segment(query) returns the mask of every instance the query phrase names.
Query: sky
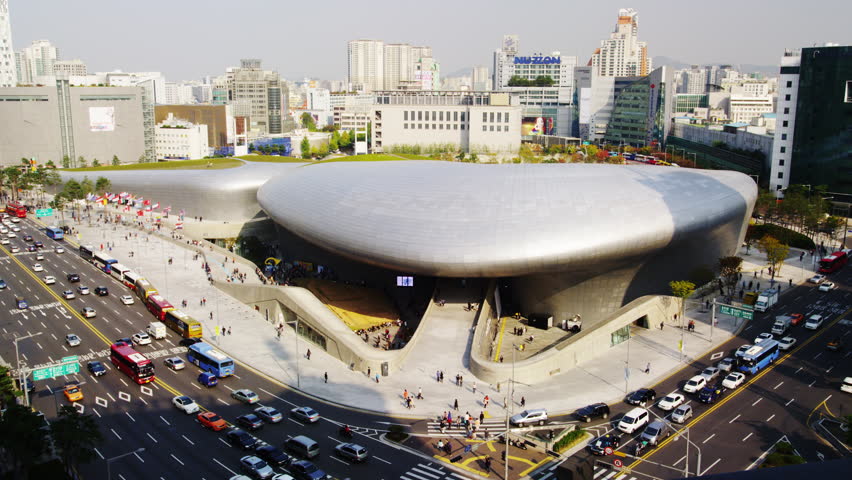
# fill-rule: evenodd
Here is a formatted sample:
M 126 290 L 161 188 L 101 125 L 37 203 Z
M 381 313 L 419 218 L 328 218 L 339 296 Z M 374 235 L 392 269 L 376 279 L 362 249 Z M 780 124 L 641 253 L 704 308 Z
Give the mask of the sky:
M 535 0 L 434 0 L 417 2 L 408 0 L 314 1 L 276 0 L 146 0 L 141 2 L 121 0 L 9 0 L 14 49 L 19 50 L 37 39 L 47 39 L 59 48 L 60 59 L 82 58 L 90 71 L 162 71 L 169 81 L 194 80 L 206 75 L 221 75 L 228 66 L 238 66 L 240 58 L 261 58 L 265 69 L 276 70 L 288 80 L 300 80 L 305 77 L 344 80 L 347 72 L 346 42 L 361 38 L 431 46 L 444 76 L 478 65 L 488 65 L 504 34 L 519 34 L 521 54 L 554 52 L 578 56 L 579 64 L 585 64 L 596 47 L 612 32 L 620 8 L 633 8 L 639 12 L 639 39 L 647 42 L 651 57 L 666 56 L 686 63 L 778 65 L 785 48 L 800 48 L 828 42 L 852 45 L 852 29 L 847 24 L 848 3 L 842 0 L 717 0 L 710 2 L 691 0 Z

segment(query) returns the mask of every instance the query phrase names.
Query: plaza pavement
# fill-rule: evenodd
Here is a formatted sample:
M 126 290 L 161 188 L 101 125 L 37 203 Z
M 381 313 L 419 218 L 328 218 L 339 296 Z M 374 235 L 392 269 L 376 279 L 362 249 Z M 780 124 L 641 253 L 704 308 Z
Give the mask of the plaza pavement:
M 91 213 L 94 220 L 73 223 L 80 233 L 78 242 L 98 247 L 102 244 L 120 262 L 148 278 L 175 307 L 188 300 L 187 312 L 203 323 L 206 339 L 234 358 L 281 382 L 321 399 L 342 405 L 401 416 L 432 417 L 452 408 L 452 403 L 458 398 L 461 411 L 477 415 L 482 409 L 482 397 L 487 394 L 493 399 L 485 416 L 495 419 L 505 416 L 506 386 L 487 385 L 476 380 L 467 368 L 467 361 L 461 354 L 468 351 L 473 334 L 473 313 L 464 311 L 462 304 L 449 304 L 445 307 L 432 309 L 439 317 L 440 331 L 423 332 L 424 338 L 417 343 L 400 371 L 393 371 L 377 383 L 363 372 L 351 371 L 338 360 L 301 338 L 296 339 L 292 329 L 287 327 L 279 340 L 274 324 L 265 320 L 265 312 L 259 312 L 224 294 L 208 281 L 202 267 L 204 260 L 210 264 L 215 282 L 227 282 L 226 276 L 235 268 L 247 274 L 246 284 L 260 284 L 252 264 L 204 241 L 198 246 L 187 245 L 188 236 L 174 241 L 167 219 L 160 232 L 151 232 L 151 223 L 141 227 L 98 223 L 94 219 L 101 210 L 96 206 Z M 519 400 L 524 397 L 528 408 L 545 407 L 551 415 L 567 412 L 593 402 L 618 402 L 629 391 L 654 384 L 683 366 L 684 362 L 702 355 L 731 338 L 742 322 L 722 314 L 711 333 L 710 314 L 698 305 L 689 305 L 685 316 L 696 321 L 695 332 L 683 332 L 670 322 L 661 330 L 657 325 L 649 329 L 635 328 L 631 340 L 613 347 L 596 359 L 540 384 L 532 385 L 517 384 L 512 411 L 519 411 Z M 806 256 L 803 269 L 798 259 L 798 251 L 793 251 L 778 278 L 783 286 L 782 295 L 788 291 L 789 279 L 799 284 L 813 274 L 810 258 Z M 743 280 L 753 280 L 751 272 L 761 270 L 766 258 L 754 249 L 748 256 L 743 248 Z M 402 396 L 403 389 L 416 393 L 421 387 L 425 399 L 414 401 L 415 408 L 406 410 Z M 453 383 L 456 373 L 464 375 L 464 387 L 458 387 Z M 436 383 L 435 370 L 445 371 L 445 383 Z M 214 335 L 218 326 L 229 327 L 230 335 Z M 765 289 L 770 282 L 765 275 L 755 277 Z M 682 336 L 684 340 L 683 356 L 677 349 Z M 304 357 L 306 348 L 312 349 L 310 360 Z M 204 252 L 200 259 L 192 260 L 195 252 Z M 727 345 L 725 353 L 729 354 L 737 345 Z M 206 307 L 199 304 L 202 297 L 207 299 Z M 325 383 L 322 375 L 327 372 L 329 380 Z M 625 381 L 625 367 L 630 377 Z M 693 373 L 683 372 L 684 379 Z

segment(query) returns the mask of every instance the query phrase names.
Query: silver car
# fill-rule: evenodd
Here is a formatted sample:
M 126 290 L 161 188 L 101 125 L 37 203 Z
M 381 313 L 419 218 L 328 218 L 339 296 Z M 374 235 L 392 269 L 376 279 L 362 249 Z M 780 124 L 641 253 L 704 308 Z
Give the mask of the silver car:
M 268 479 L 275 473 L 272 468 L 263 460 L 256 456 L 250 456 L 252 455 L 243 457 L 240 459 L 241 469 L 253 477 L 263 479 Z
M 693 416 L 693 411 L 690 405 L 686 404 L 682 404 L 675 409 L 671 416 L 672 421 L 676 423 L 682 424 L 684 423 Z
M 717 364 L 717 368 L 721 371 L 728 372 L 732 371 L 734 364 L 734 359 L 730 358 L 731 357 L 726 357 Z
M 342 457 L 354 462 L 359 463 L 365 461 L 368 456 L 368 452 L 365 447 L 352 443 L 342 443 L 335 446 L 335 453 Z

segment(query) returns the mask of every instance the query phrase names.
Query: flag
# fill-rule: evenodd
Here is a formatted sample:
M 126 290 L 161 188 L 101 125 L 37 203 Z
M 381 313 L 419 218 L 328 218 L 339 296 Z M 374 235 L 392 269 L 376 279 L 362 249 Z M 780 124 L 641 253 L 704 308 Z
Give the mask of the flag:
M 98 196 L 93 200 L 97 203 L 101 203 L 104 198 L 103 196 Z M 89 200 L 91 200 L 90 198 Z
M 137 216 L 143 216 L 144 214 L 145 213 L 141 210 L 138 210 L 137 212 Z
M 151 211 L 151 206 L 149 205 L 147 206 L 146 206 L 144 210 L 147 211 Z
M 152 206 L 152 210 L 153 208 L 154 210 L 158 209 L 160 205 L 158 201 L 157 203 L 156 203 Z
M 108 202 L 106 198 L 102 198 L 100 201 L 100 202 L 102 205 L 106 205 Z
M 149 200 L 143 200 L 143 205 L 151 205 L 151 201 Z M 141 201 L 141 198 L 140 199 Z
M 123 192 L 119 194 L 120 199 L 121 198 L 125 198 L 129 196 L 129 193 L 127 192 Z
M 175 225 L 175 229 L 183 229 L 183 223 L 181 222 L 176 222 Z
M 171 208 L 170 204 L 169 206 L 166 207 L 162 210 L 165 212 L 170 212 Z
M 96 198 L 94 194 L 90 193 L 85 196 L 86 200 L 91 201 L 95 199 Z

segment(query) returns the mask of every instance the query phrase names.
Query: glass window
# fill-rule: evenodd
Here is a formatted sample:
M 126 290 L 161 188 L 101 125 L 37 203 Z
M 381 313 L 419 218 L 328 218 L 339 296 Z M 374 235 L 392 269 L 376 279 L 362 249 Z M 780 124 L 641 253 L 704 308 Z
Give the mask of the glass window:
M 429 129 L 429 124 L 427 124 L 429 123 L 425 124 L 425 129 Z
M 432 121 L 436 121 L 437 113 L 436 111 L 432 111 Z
M 790 112 L 790 111 L 789 107 L 785 107 L 783 113 L 785 114 L 789 114 Z
M 789 126 L 789 122 L 785 120 L 786 121 L 783 121 L 782 125 L 783 127 L 787 127 Z
M 437 128 L 436 124 L 432 124 L 432 128 L 433 130 L 437 129 Z
M 781 139 L 783 140 L 787 140 L 787 134 L 785 133 L 781 135 Z
M 453 124 L 453 130 L 458 130 L 458 124 Z
M 443 130 L 444 128 L 444 124 L 439 124 L 439 129 Z
M 407 121 L 408 119 L 408 111 L 404 111 L 404 121 Z
M 782 179 L 783 177 L 783 172 L 778 172 L 778 176 L 777 177 L 778 179 Z
M 482 115 L 482 122 L 486 122 L 488 121 L 487 116 L 487 112 L 483 112 Z
M 456 112 L 453 112 L 453 121 L 458 121 L 458 111 L 454 111 Z
M 404 123 L 404 129 L 408 129 L 408 124 L 406 123 Z
M 422 111 L 418 111 L 417 120 L 420 121 L 422 120 L 422 113 L 423 113 Z
M 786 148 L 785 146 L 781 146 L 780 149 L 780 153 L 786 153 Z
M 492 132 L 494 131 L 494 127 L 492 124 L 490 127 L 490 131 Z
M 490 122 L 494 122 L 495 120 L 494 112 L 490 112 L 489 120 Z
M 463 122 L 460 127 L 461 130 L 465 130 L 465 125 Z
M 487 127 L 486 125 L 482 125 L 482 131 L 485 132 L 487 131 Z
M 790 94 L 786 94 L 785 96 L 785 100 L 788 101 L 792 100 L 791 99 L 791 95 Z
M 783 159 L 779 159 L 779 166 L 784 166 L 785 164 L 785 160 Z
M 788 88 L 792 88 L 792 81 L 787 81 L 786 83 L 786 87 Z
M 460 121 L 464 123 L 466 120 L 466 112 L 461 112 L 461 117 Z
M 439 113 L 439 120 L 442 121 L 444 120 L 444 112 L 442 111 L 440 112 Z

